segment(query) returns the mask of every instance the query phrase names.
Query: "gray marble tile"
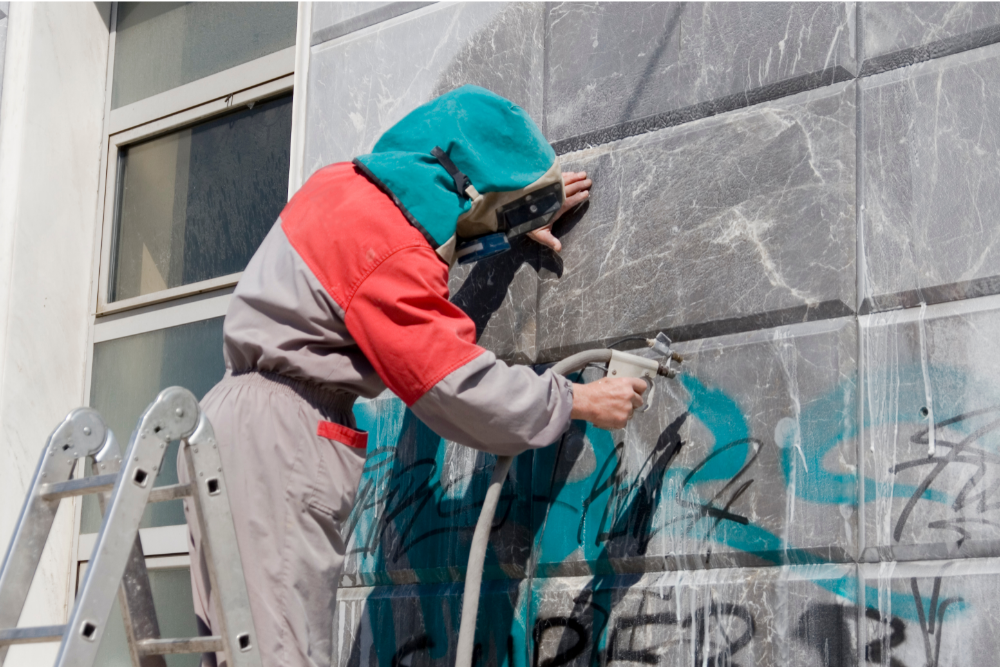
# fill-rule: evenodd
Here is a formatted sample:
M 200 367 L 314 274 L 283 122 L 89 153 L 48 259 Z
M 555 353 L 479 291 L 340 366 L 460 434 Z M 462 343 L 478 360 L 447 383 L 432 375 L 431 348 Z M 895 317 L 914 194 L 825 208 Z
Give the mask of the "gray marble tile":
M 551 7 L 547 16 L 546 129 L 558 152 L 566 152 L 740 108 L 851 78 L 855 72 L 853 5 L 845 3 L 614 3 L 560 3 Z
M 449 284 L 452 302 L 460 306 L 476 323 L 478 343 L 508 363 L 533 363 L 536 355 L 535 342 L 538 283 L 538 272 L 542 267 L 542 249 L 533 241 L 523 238 L 513 242 L 511 251 L 470 265 L 456 265 L 451 272 Z
M 861 443 L 864 468 L 865 560 L 905 560 L 1000 555 L 1000 508 L 995 495 L 1000 483 L 1000 421 L 1000 392 L 996 380 L 1000 367 L 996 341 L 1000 335 L 1000 296 L 927 306 L 922 317 L 920 309 L 879 313 L 862 318 L 862 392 L 863 423 Z
M 860 44 L 862 65 L 860 73 L 864 76 L 980 47 L 1000 41 L 1000 3 L 978 2 L 860 2 L 859 7 Z
M 645 574 L 641 577 L 593 577 L 534 579 L 530 613 L 533 665 L 567 664 L 579 667 L 627 663 L 685 667 L 696 665 L 838 667 L 857 664 L 857 565 L 826 565 Z
M 341 583 L 344 587 L 393 584 L 434 583 L 462 580 L 467 562 L 470 542 L 496 458 L 441 439 L 415 418 L 400 400 L 386 390 L 378 399 L 358 401 L 354 410 L 359 429 L 370 432 L 368 456 L 351 514 L 342 528 L 347 553 Z M 531 453 L 516 458 L 498 504 L 490 548 L 487 552 L 485 577 L 524 577 L 532 539 L 529 492 L 531 468 Z
M 464 84 L 481 85 L 519 104 L 539 123 L 542 117 L 543 47 L 543 8 L 542 4 L 469 3 L 425 7 L 345 37 L 312 48 L 307 116 L 305 172 L 307 176 L 326 164 L 348 160 L 371 149 L 382 133 L 419 105 Z
M 634 416 L 625 431 L 607 432 L 578 421 L 559 444 L 535 452 L 532 477 L 536 534 L 533 558 L 536 576 L 562 576 L 803 563 L 843 562 L 855 559 L 857 540 L 856 481 L 856 322 L 852 317 L 678 344 L 675 349 L 684 356 L 683 373 L 676 379 L 658 378 L 649 410 Z
M 410 585 L 369 588 L 339 589 L 333 627 L 333 646 L 334 664 L 344 667 L 373 667 L 377 665 L 452 667 L 455 661 L 462 602 L 462 583 L 441 585 Z M 473 664 L 485 667 L 524 667 L 527 663 L 527 643 L 524 630 L 529 585 L 524 581 L 483 581 L 475 640 L 480 652 Z
M 865 611 L 861 629 L 862 650 L 868 664 L 897 667 L 907 665 L 995 665 L 1000 651 L 1000 634 L 996 631 L 1000 582 L 1000 559 L 989 558 L 955 561 L 869 565 L 861 566 L 865 584 Z
M 420 8 L 433 3 L 427 2 L 380 2 L 345 1 L 341 2 L 317 2 L 313 4 L 311 45 L 316 45 L 337 38 Z
M 865 78 L 860 82 L 861 128 L 861 212 L 865 258 L 864 303 L 861 310 L 897 308 L 1000 292 L 1000 190 L 995 186 L 1000 180 L 1000 87 L 993 85 L 1000 75 L 1000 44 Z
M 544 271 L 540 286 L 537 342 L 540 360 L 554 360 L 576 350 L 623 336 L 669 330 L 676 339 L 691 339 L 852 313 L 855 301 L 855 93 L 853 81 L 564 156 L 565 168 L 586 170 L 595 181 L 587 210 L 555 226 L 563 238 L 561 278 Z

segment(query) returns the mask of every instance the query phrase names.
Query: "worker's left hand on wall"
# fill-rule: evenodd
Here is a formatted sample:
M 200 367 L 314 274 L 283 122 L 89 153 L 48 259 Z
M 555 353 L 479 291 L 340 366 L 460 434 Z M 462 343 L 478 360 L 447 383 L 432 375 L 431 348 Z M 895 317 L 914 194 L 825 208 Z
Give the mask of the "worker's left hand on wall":
M 551 232 L 552 225 L 565 213 L 589 198 L 589 192 L 592 182 L 587 176 L 586 172 L 564 172 L 563 177 L 565 196 L 565 202 L 549 224 L 528 234 L 530 238 L 556 252 L 561 252 L 561 243 Z

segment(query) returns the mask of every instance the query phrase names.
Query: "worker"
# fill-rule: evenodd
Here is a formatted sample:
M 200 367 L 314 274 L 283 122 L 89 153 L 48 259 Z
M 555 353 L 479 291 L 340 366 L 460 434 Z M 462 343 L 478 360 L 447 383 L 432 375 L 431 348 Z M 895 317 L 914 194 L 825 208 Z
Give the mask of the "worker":
M 247 266 L 232 297 L 223 328 L 226 375 L 201 401 L 218 440 L 256 633 L 256 643 L 266 667 L 327 667 L 332 664 L 333 614 L 348 535 L 340 530 L 351 511 L 365 461 L 368 434 L 356 430 L 352 407 L 358 396 L 372 398 L 388 387 L 424 423 L 442 437 L 489 453 L 511 455 L 557 441 L 573 419 L 587 420 L 602 428 L 622 428 L 641 402 L 646 383 L 630 377 L 577 385 L 548 371 L 538 375 L 529 367 L 509 366 L 476 344 L 474 322 L 449 300 L 448 273 L 458 254 L 473 252 L 521 229 L 555 252 L 561 248 L 550 227 L 559 216 L 588 198 L 591 182 L 584 173 L 561 173 L 556 155 L 528 114 L 511 102 L 480 87 L 464 86 L 417 108 L 385 133 L 370 154 L 320 169 L 295 194 Z M 205 633 L 217 626 L 198 525 L 189 520 L 195 608 Z

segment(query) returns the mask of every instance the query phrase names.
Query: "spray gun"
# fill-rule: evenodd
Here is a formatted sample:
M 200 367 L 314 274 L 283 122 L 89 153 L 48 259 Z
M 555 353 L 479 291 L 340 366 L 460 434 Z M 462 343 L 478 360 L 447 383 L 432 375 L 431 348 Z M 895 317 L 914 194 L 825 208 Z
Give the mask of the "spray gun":
M 481 583 L 486 549 L 493 519 L 502 487 L 513 459 L 511 456 L 498 456 L 491 480 L 473 536 L 466 574 L 456 660 L 456 667 L 471 667 Z M 659 375 L 669 378 L 676 378 L 677 370 L 670 362 L 682 363 L 682 357 L 671 350 L 672 341 L 662 332 L 653 339 L 642 339 L 663 361 L 644 357 L 608 348 L 583 351 L 560 361 L 552 367 L 553 372 L 564 375 L 583 370 L 593 364 L 605 364 L 606 376 L 618 378 L 632 377 L 644 379 L 647 385 L 643 406 L 636 412 L 645 412 L 650 405 L 655 389 L 654 378 Z M 611 345 L 615 345 L 629 339 L 624 339 Z
M 669 378 L 676 378 L 677 372 L 670 362 L 682 363 L 683 359 L 679 354 L 671 350 L 672 341 L 662 331 L 655 338 L 643 339 L 647 347 L 652 348 L 664 361 L 660 362 L 652 359 L 612 349 L 607 350 L 611 353 L 607 366 L 607 377 L 634 377 L 644 379 L 647 384 L 647 389 L 642 407 L 636 411 L 645 412 L 651 403 L 655 390 L 653 380 L 657 375 Z M 612 343 L 610 348 L 617 343 Z

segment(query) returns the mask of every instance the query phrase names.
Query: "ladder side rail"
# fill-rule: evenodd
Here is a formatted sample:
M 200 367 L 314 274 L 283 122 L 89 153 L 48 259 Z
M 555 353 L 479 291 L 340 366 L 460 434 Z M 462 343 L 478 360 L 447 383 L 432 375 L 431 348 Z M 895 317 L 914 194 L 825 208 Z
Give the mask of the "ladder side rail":
M 161 467 L 166 447 L 169 441 L 183 439 L 194 430 L 199 412 L 197 402 L 189 391 L 174 386 L 162 391 L 143 414 L 129 444 L 122 470 L 115 486 L 96 541 L 92 558 L 82 581 L 56 661 L 56 667 L 92 667 L 117 593 L 129 562 L 129 557 L 138 535 L 139 524 L 148 501 L 155 476 Z
M 159 655 L 147 655 L 140 652 L 138 642 L 149 639 L 160 639 L 160 632 L 147 569 L 139 535 L 137 534 L 132 547 L 118 593 L 118 599 L 123 621 L 127 643 L 133 667 L 166 667 L 166 659 Z M 96 476 L 106 468 L 114 468 L 106 471 L 119 473 L 120 459 L 103 465 L 101 461 L 95 459 L 93 463 L 93 472 Z M 102 517 L 105 513 L 110 499 L 110 493 L 99 493 L 98 498 Z
M 90 408 L 81 408 L 71 412 L 54 430 L 42 451 L 37 468 L 0 571 L 0 630 L 14 630 L 21 614 L 59 506 L 59 499 L 44 499 L 46 484 L 69 481 L 78 459 L 99 451 L 114 438 L 108 438 L 109 431 L 98 413 Z M 10 644 L 0 645 L 0 666 L 4 662 Z
M 207 566 L 217 620 L 220 626 L 212 631 L 221 638 L 229 667 L 262 667 L 239 550 L 220 456 L 212 427 L 207 417 L 202 413 L 196 430 L 182 445 L 192 487 L 191 500 L 195 514 L 201 528 L 202 548 Z

